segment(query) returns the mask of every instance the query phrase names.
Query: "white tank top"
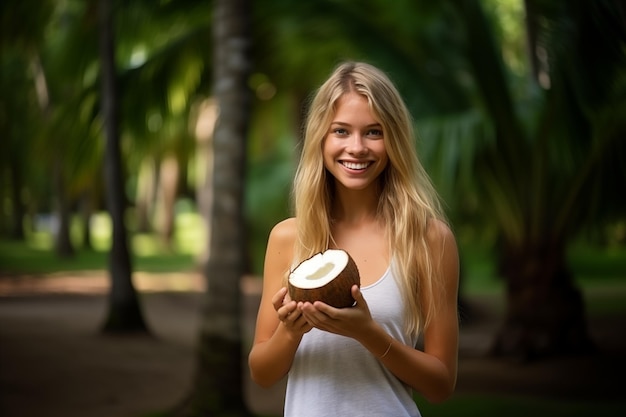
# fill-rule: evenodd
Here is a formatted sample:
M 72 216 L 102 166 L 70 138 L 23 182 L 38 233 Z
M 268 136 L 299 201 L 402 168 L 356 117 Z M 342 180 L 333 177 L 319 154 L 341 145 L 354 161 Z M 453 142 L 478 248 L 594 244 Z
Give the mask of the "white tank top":
M 412 389 L 403 383 L 384 367 L 374 356 L 355 340 L 316 329 L 305 334 L 299 346 L 288 376 L 284 417 L 399 417 L 403 416 L 418 417 L 420 413 L 412 397 Z M 416 346 L 417 340 L 404 332 L 404 303 L 391 267 L 376 283 L 361 289 L 373 317 L 391 336 L 409 346 Z

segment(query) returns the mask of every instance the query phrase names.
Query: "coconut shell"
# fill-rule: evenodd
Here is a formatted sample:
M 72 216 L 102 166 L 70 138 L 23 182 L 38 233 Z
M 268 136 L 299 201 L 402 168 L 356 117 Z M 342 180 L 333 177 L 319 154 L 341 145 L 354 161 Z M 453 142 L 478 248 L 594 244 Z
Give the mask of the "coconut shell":
M 355 301 L 351 293 L 352 286 L 356 284 L 360 287 L 360 275 L 356 264 L 350 255 L 346 252 L 348 259 L 346 266 L 337 276 L 325 285 L 315 288 L 300 288 L 289 282 L 288 286 L 290 298 L 295 301 L 310 302 L 321 301 L 331 306 L 338 308 L 352 307 Z

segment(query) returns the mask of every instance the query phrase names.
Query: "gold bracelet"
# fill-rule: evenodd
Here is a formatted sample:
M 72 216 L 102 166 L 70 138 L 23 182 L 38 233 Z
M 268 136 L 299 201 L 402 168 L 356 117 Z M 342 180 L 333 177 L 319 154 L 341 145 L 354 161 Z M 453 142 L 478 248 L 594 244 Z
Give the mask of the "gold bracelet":
M 379 359 L 383 359 L 389 352 L 391 348 L 393 342 L 393 338 L 391 338 L 390 342 L 388 347 L 382 356 L 379 357 Z

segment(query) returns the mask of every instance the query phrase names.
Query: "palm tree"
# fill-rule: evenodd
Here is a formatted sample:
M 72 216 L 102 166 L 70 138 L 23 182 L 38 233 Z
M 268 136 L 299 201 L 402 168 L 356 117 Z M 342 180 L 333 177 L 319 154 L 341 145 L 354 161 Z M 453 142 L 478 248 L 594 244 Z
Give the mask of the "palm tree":
M 114 51 L 115 47 L 113 32 L 113 13 L 111 0 L 98 0 L 99 41 L 102 75 L 101 109 L 106 143 L 105 150 L 105 182 L 107 189 L 107 204 L 113 227 L 112 245 L 109 257 L 109 272 L 111 280 L 111 289 L 109 295 L 109 312 L 103 328 L 104 332 L 147 332 L 147 327 L 144 321 L 137 295 L 132 282 L 132 268 L 124 217 L 126 206 L 120 145 L 117 80 Z
M 213 38 L 214 55 L 213 92 L 220 113 L 213 136 L 213 171 L 205 186 L 212 187 L 213 196 L 210 216 L 210 242 L 209 259 L 205 268 L 207 290 L 204 301 L 201 327 L 199 331 L 197 363 L 192 391 L 183 415 L 240 416 L 249 415 L 243 398 L 242 337 L 240 310 L 240 282 L 246 270 L 246 240 L 243 214 L 246 147 L 251 106 L 251 93 L 247 85 L 251 70 L 250 3 L 246 0 L 219 0 L 214 3 Z
M 44 38 L 45 27 L 53 11 L 53 3 L 49 1 L 3 1 L 0 5 L 0 87 L 0 129 L 2 136 L 0 143 L 0 164 L 3 168 L 0 178 L 0 194 L 11 203 L 10 213 L 2 213 L 0 223 L 0 234 L 9 236 L 14 239 L 23 240 L 25 236 L 24 221 L 30 205 L 24 198 L 26 189 L 31 196 L 34 192 L 33 181 L 35 168 L 29 168 L 28 163 L 31 159 L 29 151 L 35 141 L 42 114 L 46 112 L 47 102 L 41 76 L 40 55 Z
M 210 92 L 210 56 L 207 52 L 206 42 L 211 30 L 211 16 L 203 2 L 176 1 L 163 3 L 156 7 L 152 0 L 144 0 L 121 5 L 123 12 L 118 14 L 118 22 L 124 35 L 121 54 L 120 86 L 124 93 L 121 98 L 121 110 L 126 117 L 122 126 L 124 138 L 130 142 L 129 165 L 140 169 L 133 169 L 132 175 L 136 178 L 136 209 L 139 230 L 144 232 L 151 231 L 154 225 L 169 248 L 172 244 L 174 229 L 174 203 L 181 195 L 194 197 L 188 192 L 189 184 L 186 176 L 188 165 L 195 155 L 194 143 L 189 127 L 195 105 Z
M 623 139 L 626 129 L 626 89 L 624 85 L 626 36 L 616 1 L 597 1 L 545 2 L 538 0 L 526 0 L 527 25 L 533 82 L 524 89 L 526 96 L 514 92 L 488 21 L 478 0 L 452 1 L 465 28 L 465 51 L 479 95 L 477 103 L 489 127 L 481 132 L 488 138 L 473 150 L 473 189 L 484 203 L 480 206 L 494 221 L 498 237 L 496 249 L 499 274 L 505 279 L 507 303 L 505 321 L 494 342 L 493 353 L 519 355 L 526 358 L 555 354 L 590 351 L 593 345 L 588 332 L 583 300 L 567 262 L 567 245 L 587 227 L 597 227 L 605 220 L 617 217 L 626 208 L 622 199 L 616 197 L 616 191 L 626 186 L 623 156 L 626 150 Z M 452 146 L 463 146 L 457 141 Z
M 38 108 L 33 80 L 25 69 L 29 67 L 29 57 L 24 54 L 3 45 L 2 51 L 0 75 L 0 87 L 2 94 L 0 101 L 0 129 L 2 133 L 2 139 L 0 145 L 0 165 L 4 168 L 0 174 L 1 193 L 6 201 L 11 201 L 11 209 L 9 213 L 3 212 L 0 221 L 0 234 L 18 240 L 23 240 L 25 236 L 24 223 L 24 218 L 27 211 L 26 203 L 23 198 L 23 189 L 30 189 L 29 179 L 30 175 L 25 163 L 28 159 L 27 150 L 34 140 L 35 133 L 34 128 L 41 113 L 34 110 Z

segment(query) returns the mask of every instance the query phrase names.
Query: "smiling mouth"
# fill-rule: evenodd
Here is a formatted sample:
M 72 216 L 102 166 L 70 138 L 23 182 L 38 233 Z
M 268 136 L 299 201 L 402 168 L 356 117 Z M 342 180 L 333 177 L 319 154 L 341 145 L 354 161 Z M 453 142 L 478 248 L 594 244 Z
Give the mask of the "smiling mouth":
M 371 162 L 363 162 L 359 163 L 343 161 L 339 162 L 345 167 L 352 170 L 363 170 L 370 166 Z

